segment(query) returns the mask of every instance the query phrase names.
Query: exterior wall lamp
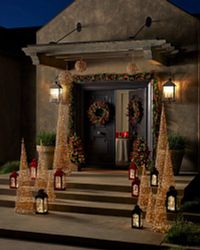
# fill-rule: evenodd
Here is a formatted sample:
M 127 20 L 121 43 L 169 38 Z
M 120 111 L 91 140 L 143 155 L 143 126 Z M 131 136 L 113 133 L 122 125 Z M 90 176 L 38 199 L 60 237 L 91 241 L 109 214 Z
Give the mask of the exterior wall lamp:
M 49 90 L 49 102 L 55 103 L 59 103 L 61 99 L 62 93 L 63 92 L 62 87 L 58 82 L 57 79 L 56 82 L 55 80 Z
M 172 102 L 176 101 L 175 100 L 175 91 L 176 87 L 175 83 L 172 82 L 171 77 L 167 82 L 163 84 L 163 101 Z

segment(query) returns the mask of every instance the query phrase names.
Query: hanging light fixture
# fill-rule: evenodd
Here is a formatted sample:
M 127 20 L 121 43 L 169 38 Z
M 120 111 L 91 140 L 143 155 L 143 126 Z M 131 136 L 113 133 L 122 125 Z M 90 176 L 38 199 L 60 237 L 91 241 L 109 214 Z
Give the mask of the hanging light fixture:
M 175 89 L 176 87 L 175 83 L 173 83 L 171 78 L 169 78 L 169 80 L 165 83 L 163 85 L 163 100 L 169 102 L 174 102 L 175 100 Z
M 53 103 L 59 103 L 60 99 L 61 101 L 62 92 L 62 88 L 60 84 L 59 84 L 57 80 L 55 80 L 50 88 L 49 92 L 50 91 L 49 101 Z

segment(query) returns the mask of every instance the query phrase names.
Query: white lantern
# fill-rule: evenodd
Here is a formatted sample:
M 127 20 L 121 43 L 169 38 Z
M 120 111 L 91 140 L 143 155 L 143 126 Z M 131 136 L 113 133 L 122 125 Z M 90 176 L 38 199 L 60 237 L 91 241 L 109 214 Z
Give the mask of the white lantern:
M 175 101 L 175 90 L 176 86 L 171 80 L 170 78 L 166 83 L 163 84 L 163 100 L 166 101 L 172 102 Z
M 50 88 L 50 94 L 49 101 L 54 103 L 58 103 L 61 99 L 62 93 L 62 87 L 56 82 L 54 82 L 52 86 Z

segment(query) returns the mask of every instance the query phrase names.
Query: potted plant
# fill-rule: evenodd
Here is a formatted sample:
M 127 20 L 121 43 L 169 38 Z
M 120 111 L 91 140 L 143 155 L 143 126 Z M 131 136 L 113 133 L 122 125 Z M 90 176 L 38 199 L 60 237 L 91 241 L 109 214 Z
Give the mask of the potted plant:
M 185 138 L 178 134 L 170 134 L 168 138 L 169 143 L 169 147 L 171 154 L 172 163 L 173 167 L 174 175 L 178 175 L 180 170 L 181 165 L 185 150 Z
M 37 135 L 36 142 L 37 146 L 38 158 L 43 159 L 48 169 L 52 169 L 53 165 L 54 152 L 56 140 L 56 133 L 54 132 L 41 132 Z

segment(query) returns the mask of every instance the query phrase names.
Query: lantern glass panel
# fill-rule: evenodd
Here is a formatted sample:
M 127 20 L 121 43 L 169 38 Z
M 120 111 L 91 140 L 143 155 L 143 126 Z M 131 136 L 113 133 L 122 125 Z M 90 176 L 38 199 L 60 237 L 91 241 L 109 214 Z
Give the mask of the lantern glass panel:
M 175 197 L 173 196 L 169 196 L 167 202 L 167 209 L 170 211 L 175 211 L 176 210 L 176 206 Z
M 35 167 L 31 167 L 30 169 L 30 173 L 31 179 L 35 179 L 37 175 L 36 168 Z
M 62 176 L 55 176 L 55 188 L 58 189 L 62 189 Z
M 37 198 L 36 201 L 36 212 L 39 213 L 44 213 L 44 200 L 41 198 Z
M 164 93 L 164 98 L 167 99 L 173 99 L 174 95 L 174 87 L 172 86 L 165 86 L 163 87 Z
M 58 103 L 60 100 L 62 93 L 62 88 L 56 85 L 50 88 L 50 94 L 49 101 L 51 102 Z
M 157 186 L 157 176 L 158 175 L 154 174 L 152 176 L 152 182 L 151 182 L 153 186 Z

